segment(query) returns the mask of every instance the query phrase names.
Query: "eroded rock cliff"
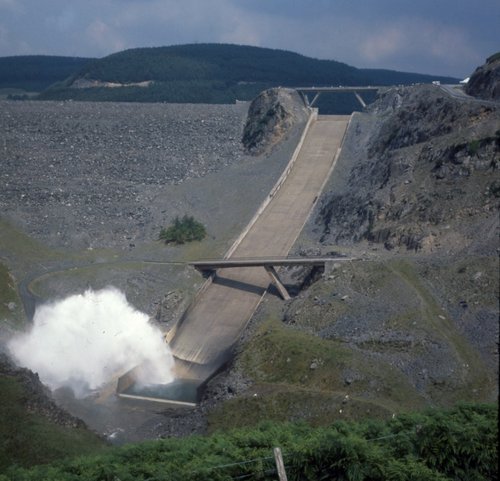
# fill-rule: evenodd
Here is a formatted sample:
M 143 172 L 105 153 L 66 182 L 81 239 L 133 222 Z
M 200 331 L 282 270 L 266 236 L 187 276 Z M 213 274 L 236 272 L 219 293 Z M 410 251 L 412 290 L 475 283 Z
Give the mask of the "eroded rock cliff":
M 67 427 L 76 428 L 82 428 L 86 427 L 85 423 L 81 420 L 73 416 L 58 406 L 52 398 L 50 390 L 42 384 L 37 374 L 28 369 L 16 366 L 6 354 L 0 352 L 0 377 L 13 380 L 20 385 L 23 393 L 22 400 L 25 410 L 29 413 L 39 414 L 46 418 L 52 423 Z
M 488 58 L 485 65 L 478 67 L 470 78 L 468 83 L 466 86 L 466 92 L 470 95 L 485 99 L 500 100 L 500 52 Z
M 309 111 L 297 91 L 289 89 L 278 88 L 275 88 L 264 91 L 252 101 L 248 113 L 248 115 L 242 138 L 242 142 L 247 152 L 257 155 L 270 150 L 273 146 L 282 140 L 287 134 L 293 126 L 300 122 L 305 122 L 309 115 Z
M 434 85 L 402 88 L 393 88 L 384 93 L 373 106 L 370 113 L 355 116 L 339 163 L 349 180 L 339 191 L 333 184 L 322 200 L 316 219 L 317 229 L 323 243 L 348 242 L 364 239 L 382 244 L 388 249 L 402 246 L 412 250 L 430 250 L 446 243 L 451 250 L 458 250 L 474 244 L 490 250 L 496 245 L 496 235 L 492 229 L 500 200 L 497 174 L 500 167 L 500 109 L 493 106 L 450 97 Z

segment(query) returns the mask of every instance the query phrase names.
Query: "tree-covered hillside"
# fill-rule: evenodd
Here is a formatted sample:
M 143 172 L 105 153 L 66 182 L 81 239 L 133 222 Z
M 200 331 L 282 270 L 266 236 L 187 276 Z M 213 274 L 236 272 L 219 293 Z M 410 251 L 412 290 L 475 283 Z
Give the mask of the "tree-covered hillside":
M 65 79 L 79 70 L 91 60 L 87 58 L 52 56 L 22 56 L 0 57 L 0 89 L 5 88 L 14 88 L 29 91 L 39 92 L 47 88 L 54 83 Z
M 358 82 L 365 79 L 358 69 L 339 62 L 312 59 L 292 52 L 257 47 L 221 44 L 191 44 L 167 47 L 131 49 L 111 55 L 91 63 L 80 71 L 77 77 L 113 82 L 127 83 L 148 80 L 164 81 L 183 80 L 221 80 L 229 83 L 238 82 L 281 82 L 285 85 L 320 84 L 326 82 L 332 83 L 345 82 Z
M 403 73 L 387 70 L 370 70 L 358 69 L 343 63 L 331 60 L 318 60 L 288 51 L 256 47 L 225 44 L 191 44 L 166 47 L 132 49 L 117 53 L 87 64 L 74 78 L 84 78 L 112 82 L 129 83 L 149 80 L 162 81 L 184 80 L 188 81 L 211 80 L 220 80 L 228 83 L 241 82 L 250 82 L 279 83 L 284 86 L 315 85 L 359 85 L 369 83 L 393 84 L 396 80 L 410 82 L 428 82 L 437 78 L 426 75 Z
M 232 103 L 236 100 L 250 100 L 263 90 L 275 86 L 385 85 L 433 81 L 452 82 L 456 79 L 384 70 L 368 70 L 360 69 L 332 60 L 318 60 L 287 51 L 256 47 L 224 44 L 192 44 L 166 47 L 129 49 L 88 63 L 75 74 L 44 92 L 39 98 L 46 100 L 63 99 L 109 101 Z M 347 105 L 355 102 L 350 96 Z

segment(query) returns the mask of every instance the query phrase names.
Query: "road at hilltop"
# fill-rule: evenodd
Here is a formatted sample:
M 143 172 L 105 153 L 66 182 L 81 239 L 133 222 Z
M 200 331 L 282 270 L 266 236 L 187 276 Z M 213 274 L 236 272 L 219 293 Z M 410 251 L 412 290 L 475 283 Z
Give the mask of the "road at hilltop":
M 470 95 L 465 92 L 462 85 L 457 85 L 449 84 L 451 85 L 443 84 L 444 85 L 439 85 L 440 89 L 446 93 L 453 98 L 465 101 L 473 102 L 485 105 L 498 106 L 500 102 L 493 100 L 489 100 L 476 97 Z

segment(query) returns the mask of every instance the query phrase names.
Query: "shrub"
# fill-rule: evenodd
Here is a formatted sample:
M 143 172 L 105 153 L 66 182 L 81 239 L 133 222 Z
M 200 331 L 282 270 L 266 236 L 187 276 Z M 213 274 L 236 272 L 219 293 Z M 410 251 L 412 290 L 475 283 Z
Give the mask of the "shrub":
M 476 155 L 479 149 L 480 145 L 480 141 L 476 139 L 475 140 L 471 140 L 468 144 L 468 153 L 471 155 Z
M 168 228 L 162 228 L 160 233 L 159 238 L 167 243 L 183 244 L 191 241 L 204 239 L 206 236 L 206 230 L 203 224 L 197 221 L 191 216 L 184 215 L 181 219 L 177 216 Z
M 486 62 L 489 63 L 491 63 L 495 61 L 500 60 L 500 52 L 498 52 L 494 54 L 487 58 Z
M 272 452 L 272 447 L 281 446 L 289 481 L 314 481 L 324 480 L 361 481 L 492 481 L 498 479 L 498 405 L 471 405 L 461 404 L 450 410 L 432 410 L 421 413 L 400 414 L 389 421 L 338 422 L 319 428 L 312 428 L 305 424 L 282 424 L 266 423 L 256 427 L 216 433 L 209 437 L 193 436 L 181 439 L 158 440 L 108 449 L 104 454 L 61 460 L 50 465 L 39 465 L 29 469 L 13 466 L 0 476 L 0 481 L 102 481 L 106 480 L 141 481 L 230 481 L 235 479 L 271 481 L 277 479 Z

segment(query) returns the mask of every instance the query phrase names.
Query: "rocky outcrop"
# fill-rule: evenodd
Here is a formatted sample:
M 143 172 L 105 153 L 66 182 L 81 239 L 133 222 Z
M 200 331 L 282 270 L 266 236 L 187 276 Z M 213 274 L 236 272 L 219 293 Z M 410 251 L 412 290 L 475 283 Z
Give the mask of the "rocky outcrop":
M 306 121 L 308 117 L 309 112 L 299 94 L 295 90 L 279 88 L 274 88 L 261 92 L 252 102 L 249 109 L 247 119 L 242 138 L 242 142 L 247 152 L 254 155 L 258 155 L 271 149 L 276 144 L 285 137 L 292 127 L 298 123 Z
M 340 263 L 318 281 L 287 303 L 283 311 L 283 321 L 290 329 L 302 331 L 347 346 L 351 356 L 367 356 L 374 368 L 377 362 L 384 362 L 382 388 L 372 383 L 378 375 L 364 373 L 359 364 L 351 361 L 341 389 L 352 392 L 366 379 L 370 379 L 370 388 L 358 395 L 371 399 L 381 391 L 384 404 L 392 398 L 390 369 L 396 368 L 413 389 L 412 402 L 418 398 L 435 405 L 454 403 L 459 399 L 488 403 L 498 397 L 498 248 L 500 193 L 500 109 L 491 101 L 451 96 L 436 85 L 386 89 L 367 113 L 354 114 L 335 168 L 295 248 L 297 254 L 303 246 L 320 246 L 324 255 L 333 247 L 366 262 Z M 404 382 L 397 381 L 393 392 L 402 393 Z M 405 403 L 399 397 L 396 403 L 401 406 Z
M 43 416 L 53 423 L 59 425 L 67 427 L 76 428 L 86 427 L 85 423 L 81 420 L 73 416 L 55 404 L 51 396 L 50 390 L 41 383 L 38 374 L 34 373 L 28 369 L 15 366 L 7 355 L 0 352 L 0 376 L 5 377 L 14 378 L 21 387 L 23 392 L 22 401 L 27 412 L 39 414 Z
M 484 99 L 495 100 L 500 100 L 500 52 L 488 58 L 486 64 L 477 68 L 476 70 L 470 78 L 466 86 L 466 92 L 470 95 Z
M 382 244 L 388 249 L 403 247 L 413 250 L 432 249 L 446 243 L 449 249 L 458 250 L 478 241 L 491 250 L 495 244 L 493 221 L 499 202 L 498 189 L 493 176 L 500 169 L 500 110 L 491 105 L 449 97 L 435 86 L 418 86 L 406 88 L 393 88 L 382 94 L 369 114 L 355 115 L 336 170 L 344 169 L 348 184 L 341 188 L 332 188 L 319 203 L 316 220 L 320 240 L 326 244 L 356 242 L 363 239 Z M 471 233 L 485 232 L 483 237 Z

